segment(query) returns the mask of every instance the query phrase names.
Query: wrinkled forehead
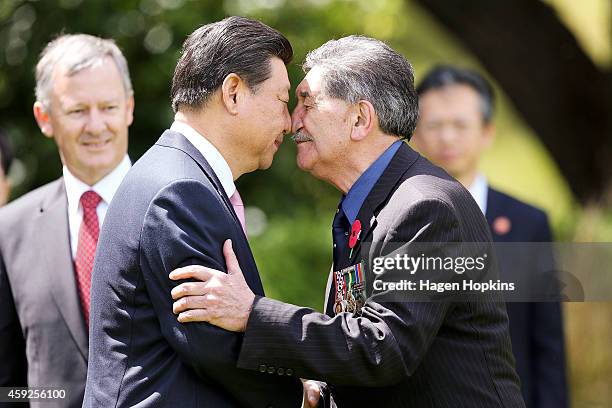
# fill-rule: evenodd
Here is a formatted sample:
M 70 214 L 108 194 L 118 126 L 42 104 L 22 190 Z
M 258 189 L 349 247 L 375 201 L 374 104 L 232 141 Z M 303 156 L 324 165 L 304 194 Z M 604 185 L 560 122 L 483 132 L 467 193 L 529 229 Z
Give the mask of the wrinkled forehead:
M 313 97 L 317 96 L 324 93 L 324 88 L 323 90 L 324 83 L 323 81 L 324 77 L 324 73 L 322 69 L 316 66 L 315 66 L 306 74 L 304 78 L 296 88 L 296 95 L 299 96 L 306 97 L 306 95 Z
M 51 73 L 52 80 L 65 76 L 70 77 L 74 76 L 84 71 L 92 70 L 98 68 L 103 67 L 108 70 L 112 63 L 119 73 L 119 69 L 112 57 L 106 54 L 104 55 L 95 55 L 85 58 L 72 55 L 67 55 L 57 61 Z
M 84 64 L 77 69 L 73 66 L 62 64 L 58 64 L 52 72 L 52 89 L 58 88 L 67 84 L 80 84 L 84 81 L 89 82 L 100 82 L 107 81 L 112 77 L 113 83 L 105 82 L 106 88 L 117 88 L 113 85 L 120 84 L 123 88 L 123 83 L 119 69 L 111 57 L 105 57 L 88 64 Z

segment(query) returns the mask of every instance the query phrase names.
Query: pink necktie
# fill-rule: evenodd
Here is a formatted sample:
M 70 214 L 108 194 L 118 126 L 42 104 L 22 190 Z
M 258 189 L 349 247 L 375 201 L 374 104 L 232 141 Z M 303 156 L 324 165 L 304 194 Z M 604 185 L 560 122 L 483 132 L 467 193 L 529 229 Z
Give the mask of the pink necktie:
M 230 197 L 230 201 L 234 209 L 239 220 L 246 237 L 247 234 L 244 208 L 244 204 L 237 189 L 234 194 Z
M 102 198 L 92 190 L 86 192 L 81 196 L 80 200 L 83 210 L 83 219 L 79 231 L 77 248 L 75 260 L 75 266 L 77 285 L 86 324 L 88 325 L 89 319 L 90 298 L 91 276 L 99 233 L 99 222 L 97 214 L 97 207 Z

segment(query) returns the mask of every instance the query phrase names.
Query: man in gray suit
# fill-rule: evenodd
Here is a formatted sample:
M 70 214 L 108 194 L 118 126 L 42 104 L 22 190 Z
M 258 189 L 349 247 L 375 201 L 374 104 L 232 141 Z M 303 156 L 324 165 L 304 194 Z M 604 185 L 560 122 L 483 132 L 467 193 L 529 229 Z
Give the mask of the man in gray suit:
M 66 391 L 66 399 L 32 401 L 32 406 L 81 407 L 86 379 L 88 352 L 88 326 L 90 278 L 99 230 L 110 202 L 123 178 L 131 166 L 127 154 L 128 130 L 133 118 L 134 99 L 126 60 L 113 41 L 86 35 L 62 35 L 49 43 L 42 53 L 36 69 L 36 101 L 33 108 L 35 118 L 43 134 L 57 143 L 63 166 L 63 177 L 33 191 L 0 210 L 0 362 L 0 386 L 60 387 Z
M 338 188 L 343 194 L 332 225 L 334 265 L 324 314 L 257 295 L 248 289 L 228 243 L 224 248 L 229 274 L 209 268 L 186 267 L 170 273 L 172 279 L 198 279 L 204 282 L 186 282 L 173 289 L 174 310 L 181 322 L 205 321 L 229 330 L 244 332 L 237 366 L 274 375 L 290 371 L 296 376 L 326 381 L 338 407 L 524 407 L 510 347 L 507 316 L 504 307 L 493 294 L 428 302 L 415 301 L 382 293 L 372 282 L 382 281 L 360 263 L 397 253 L 419 258 L 423 249 L 444 255 L 454 254 L 443 243 L 475 243 L 478 248 L 489 248 L 491 239 L 486 221 L 470 194 L 455 180 L 412 150 L 402 139 L 409 139 L 415 129 L 418 107 L 411 66 L 407 60 L 379 40 L 352 36 L 330 41 L 307 55 L 304 66 L 307 75 L 296 90 L 298 103 L 291 117 L 299 167 Z M 237 321 L 245 307 L 251 312 Z M 422 276 L 436 279 L 435 271 Z

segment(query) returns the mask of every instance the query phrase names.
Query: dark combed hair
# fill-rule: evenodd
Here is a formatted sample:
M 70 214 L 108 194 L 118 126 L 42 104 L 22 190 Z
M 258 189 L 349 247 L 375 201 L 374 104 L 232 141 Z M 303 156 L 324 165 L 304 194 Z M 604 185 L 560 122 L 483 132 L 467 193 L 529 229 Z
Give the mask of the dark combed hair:
M 0 164 L 5 175 L 8 175 L 9 170 L 11 166 L 14 156 L 9 142 L 7 134 L 0 128 Z
M 435 90 L 454 85 L 465 85 L 471 87 L 479 95 L 481 102 L 481 110 L 484 122 L 488 123 L 492 121 L 494 110 L 494 95 L 492 87 L 484 77 L 475 71 L 467 69 L 463 69 L 447 65 L 441 65 L 435 67 L 427 73 L 417 88 L 418 95 L 421 96 L 431 90 Z
M 257 86 L 269 78 L 271 74 L 270 58 L 278 56 L 286 65 L 292 61 L 293 50 L 287 38 L 276 30 L 258 21 L 242 17 L 233 16 L 220 21 L 202 26 L 189 35 L 182 47 L 182 54 L 177 64 L 173 77 L 171 93 L 172 107 L 175 112 L 182 108 L 196 109 L 204 105 L 207 100 L 222 84 L 226 76 L 231 73 L 239 75 L 247 84 L 252 91 L 256 92 Z

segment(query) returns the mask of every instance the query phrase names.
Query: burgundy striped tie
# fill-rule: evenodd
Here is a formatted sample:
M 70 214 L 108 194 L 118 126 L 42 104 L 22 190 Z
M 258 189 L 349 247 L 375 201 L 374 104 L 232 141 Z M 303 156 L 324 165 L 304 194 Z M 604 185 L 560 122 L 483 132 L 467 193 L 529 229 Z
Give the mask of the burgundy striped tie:
M 84 193 L 81 197 L 80 202 L 83 209 L 83 219 L 79 230 L 77 250 L 75 260 L 75 267 L 78 290 L 85 321 L 88 327 L 89 320 L 90 298 L 91 276 L 99 233 L 99 222 L 97 214 L 97 207 L 102 198 L 95 192 L 90 190 Z

